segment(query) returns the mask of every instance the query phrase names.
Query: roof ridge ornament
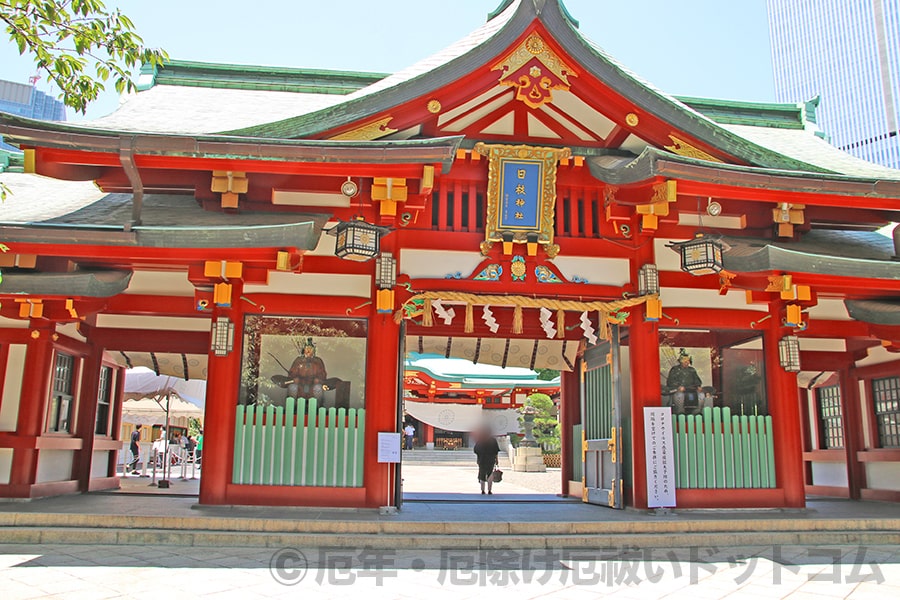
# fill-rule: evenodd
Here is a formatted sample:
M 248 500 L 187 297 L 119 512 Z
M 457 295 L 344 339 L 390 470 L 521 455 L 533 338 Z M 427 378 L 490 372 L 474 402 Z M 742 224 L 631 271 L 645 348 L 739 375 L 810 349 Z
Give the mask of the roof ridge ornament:
M 579 27 L 579 22 L 574 19 L 564 4 L 562 0 L 553 0 L 557 5 L 562 16 L 576 29 Z M 498 7 L 488 14 L 487 19 L 488 22 L 492 20 L 501 14 L 517 0 L 503 0 Z M 546 4 L 546 0 L 531 0 L 536 15 L 540 16 L 543 11 Z M 527 0 L 521 0 L 523 4 L 527 4 Z

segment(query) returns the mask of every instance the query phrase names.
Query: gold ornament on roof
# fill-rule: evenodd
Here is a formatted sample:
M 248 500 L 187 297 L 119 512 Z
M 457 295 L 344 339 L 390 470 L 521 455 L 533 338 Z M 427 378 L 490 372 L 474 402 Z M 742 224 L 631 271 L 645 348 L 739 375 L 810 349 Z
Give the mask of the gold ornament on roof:
M 437 114 L 442 110 L 442 106 L 439 100 L 433 99 L 428 102 L 426 107 L 429 112 L 433 114 Z
M 628 113 L 625 118 L 626 124 L 631 127 L 636 127 L 639 123 L 639 117 L 634 113 Z
M 537 108 L 552 101 L 552 89 L 568 90 L 570 86 L 568 77 L 577 77 L 577 73 L 560 59 L 547 45 L 538 33 L 534 32 L 508 55 L 493 66 L 491 70 L 498 70 L 502 72 L 499 84 L 517 88 L 516 98 L 532 108 Z
M 524 44 L 525 49 L 529 52 L 534 55 L 538 55 L 544 52 L 545 48 L 543 41 L 538 34 L 533 34 L 527 38 Z
M 673 144 L 665 147 L 664 148 L 678 155 L 713 162 L 722 163 L 723 161 L 699 149 L 687 142 L 670 133 L 668 137 L 672 140 Z
M 397 132 L 398 130 L 387 126 L 393 120 L 393 116 L 388 116 L 382 119 L 368 123 L 357 128 L 334 136 L 329 139 L 350 141 L 357 140 L 363 141 L 372 140 Z

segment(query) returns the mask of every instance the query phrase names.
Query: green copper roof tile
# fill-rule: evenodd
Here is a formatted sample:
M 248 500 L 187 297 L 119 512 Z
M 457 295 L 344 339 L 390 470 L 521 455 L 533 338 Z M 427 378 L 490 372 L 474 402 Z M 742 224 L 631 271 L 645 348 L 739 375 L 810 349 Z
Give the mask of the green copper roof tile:
M 797 104 L 751 102 L 677 96 L 676 99 L 718 123 L 794 129 L 804 129 L 804 106 Z
M 139 91 L 145 91 L 156 85 L 164 85 L 292 92 L 301 93 L 348 94 L 383 79 L 387 74 L 346 71 L 210 63 L 189 61 L 171 60 L 161 67 L 143 67 L 139 80 Z

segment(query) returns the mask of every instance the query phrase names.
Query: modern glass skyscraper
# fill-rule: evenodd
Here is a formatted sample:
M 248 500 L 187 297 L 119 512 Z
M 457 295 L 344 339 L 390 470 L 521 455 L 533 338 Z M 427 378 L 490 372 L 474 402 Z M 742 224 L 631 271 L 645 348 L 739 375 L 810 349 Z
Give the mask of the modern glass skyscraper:
M 895 168 L 900 168 L 900 37 L 900 0 L 768 0 L 769 21 L 777 100 L 783 102 L 807 101 L 817 96 L 821 99 L 816 113 L 818 126 L 828 135 L 832 144 L 860 158 Z

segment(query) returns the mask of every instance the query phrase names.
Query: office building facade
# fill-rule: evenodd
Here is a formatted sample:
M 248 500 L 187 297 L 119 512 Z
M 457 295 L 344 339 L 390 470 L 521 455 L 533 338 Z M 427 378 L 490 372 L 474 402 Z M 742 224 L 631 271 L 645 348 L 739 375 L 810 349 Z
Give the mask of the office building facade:
M 768 6 L 776 99 L 781 102 L 798 102 L 820 97 L 816 113 L 817 123 L 835 146 L 862 159 L 900 169 L 900 135 L 897 130 L 900 119 L 900 0 L 768 0 Z

